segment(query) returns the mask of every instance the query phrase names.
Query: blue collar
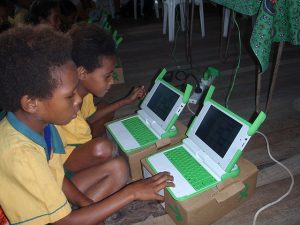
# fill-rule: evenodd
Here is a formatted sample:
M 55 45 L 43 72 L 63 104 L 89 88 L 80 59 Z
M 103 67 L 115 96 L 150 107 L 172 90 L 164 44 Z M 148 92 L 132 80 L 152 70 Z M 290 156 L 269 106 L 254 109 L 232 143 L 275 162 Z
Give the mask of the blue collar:
M 48 154 L 46 141 L 45 141 L 44 137 L 39 134 L 27 126 L 19 120 L 18 119 L 12 112 L 8 112 L 7 115 L 7 119 L 12 126 L 18 131 L 31 140 L 37 144 L 44 148 L 47 159 L 48 160 L 50 159 L 50 155 Z M 53 148 L 53 153 L 59 154 L 63 154 L 65 153 L 63 144 L 57 130 L 53 124 L 49 124 L 49 125 L 51 132 L 51 144 Z

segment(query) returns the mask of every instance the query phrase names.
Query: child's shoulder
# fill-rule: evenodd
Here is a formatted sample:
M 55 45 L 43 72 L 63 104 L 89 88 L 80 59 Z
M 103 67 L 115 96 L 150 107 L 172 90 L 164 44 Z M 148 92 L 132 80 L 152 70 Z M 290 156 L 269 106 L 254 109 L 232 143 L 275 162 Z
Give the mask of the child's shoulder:
M 42 147 L 29 138 L 27 137 L 19 131 L 14 127 L 11 124 L 6 117 L 1 120 L 0 125 L 0 134 L 1 132 L 0 139 L 0 148 L 2 153 L 10 151 L 17 152 L 21 154 L 26 152 L 26 149 L 30 151 L 34 149 L 37 150 L 33 152 L 40 152 L 41 149 L 42 151 Z M 22 149 L 22 151 L 18 151 L 18 149 Z

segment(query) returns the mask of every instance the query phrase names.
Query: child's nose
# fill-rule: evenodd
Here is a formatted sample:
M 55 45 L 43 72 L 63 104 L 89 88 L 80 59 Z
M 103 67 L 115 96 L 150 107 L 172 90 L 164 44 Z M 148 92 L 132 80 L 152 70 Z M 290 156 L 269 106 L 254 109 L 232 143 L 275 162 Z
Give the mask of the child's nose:
M 109 85 L 112 85 L 114 82 L 113 76 L 111 76 L 109 81 Z

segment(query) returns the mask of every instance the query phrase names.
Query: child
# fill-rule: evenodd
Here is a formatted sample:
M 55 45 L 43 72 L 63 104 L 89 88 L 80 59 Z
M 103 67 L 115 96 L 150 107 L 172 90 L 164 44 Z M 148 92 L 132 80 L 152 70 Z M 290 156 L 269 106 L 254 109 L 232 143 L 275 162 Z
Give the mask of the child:
M 0 35 L 0 81 L 0 107 L 9 113 L 0 123 L 0 204 L 11 224 L 46 224 L 50 223 L 56 225 L 103 224 L 104 219 L 130 202 L 137 200 L 164 199 L 156 193 L 162 189 L 173 184 L 169 182 L 172 177 L 166 173 L 162 173 L 151 178 L 130 184 L 116 193 L 109 195 L 102 201 L 97 201 L 99 195 L 104 196 L 102 187 L 105 186 L 111 189 L 123 183 L 127 172 L 126 165 L 122 159 L 116 158 L 109 163 L 119 164 L 119 179 L 110 181 L 109 164 L 90 168 L 77 173 L 72 182 L 65 178 L 62 163 L 60 156 L 64 151 L 60 138 L 53 124 L 65 125 L 75 117 L 81 103 L 81 99 L 77 92 L 78 82 L 76 67 L 71 58 L 71 40 L 59 33 L 48 27 L 36 27 L 24 26 L 10 29 Z M 77 210 L 72 211 L 69 202 L 80 206 Z M 100 171 L 104 172 L 106 176 L 98 176 Z
M 34 25 L 41 24 L 46 24 L 52 27 L 54 29 L 59 31 L 61 23 L 60 18 L 60 11 L 59 2 L 55 0 L 34 0 L 31 5 L 30 8 L 28 20 Z
M 66 161 L 65 166 L 68 171 L 72 173 L 90 166 L 105 162 L 113 157 L 113 147 L 111 141 L 104 137 L 98 137 L 104 134 L 105 130 L 104 125 L 108 121 L 113 119 L 113 112 L 121 107 L 132 103 L 138 99 L 144 97 L 145 91 L 143 87 L 135 88 L 130 95 L 110 105 L 96 107 L 93 102 L 93 95 L 99 97 L 103 97 L 110 88 L 113 83 L 112 73 L 114 69 L 116 60 L 116 47 L 112 37 L 99 27 L 93 24 L 81 23 L 74 25 L 67 35 L 71 36 L 74 44 L 72 52 L 73 59 L 77 67 L 79 79 L 78 93 L 83 99 L 83 103 L 76 119 L 72 120 L 68 125 L 58 127 L 59 132 L 66 147 Z
M 60 5 L 61 19 L 61 23 L 60 30 L 64 32 L 68 31 L 71 27 L 77 20 L 78 15 L 77 14 L 77 9 L 73 2 L 70 0 L 60 0 L 59 5 Z

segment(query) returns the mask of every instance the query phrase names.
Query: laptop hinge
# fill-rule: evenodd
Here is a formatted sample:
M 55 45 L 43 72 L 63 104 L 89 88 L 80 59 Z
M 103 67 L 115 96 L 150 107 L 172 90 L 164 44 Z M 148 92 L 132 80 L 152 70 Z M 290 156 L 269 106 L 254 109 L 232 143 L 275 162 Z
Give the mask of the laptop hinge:
M 195 157 L 197 161 L 201 163 L 202 166 L 214 176 L 214 178 L 220 181 L 223 174 L 225 174 L 225 171 L 214 161 L 202 150 L 200 146 L 197 146 L 190 138 L 186 138 L 183 140 L 183 144 L 186 149 Z
M 138 110 L 137 113 L 140 117 L 148 126 L 160 139 L 161 135 L 166 131 L 160 127 L 155 120 L 154 120 L 143 110 Z

